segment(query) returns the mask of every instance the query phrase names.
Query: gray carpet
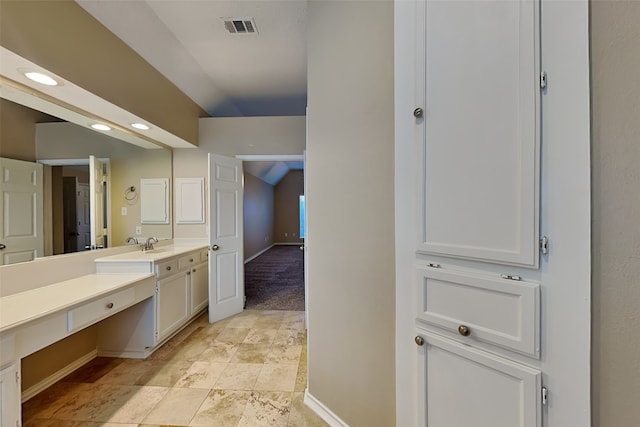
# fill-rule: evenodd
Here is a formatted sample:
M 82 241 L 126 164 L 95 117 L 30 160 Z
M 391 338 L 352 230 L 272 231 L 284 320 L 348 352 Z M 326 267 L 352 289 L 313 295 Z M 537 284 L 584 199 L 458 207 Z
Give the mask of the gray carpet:
M 298 245 L 278 245 L 271 248 L 245 265 L 245 292 L 247 309 L 274 310 L 288 310 L 305 311 L 304 280 L 304 253 Z

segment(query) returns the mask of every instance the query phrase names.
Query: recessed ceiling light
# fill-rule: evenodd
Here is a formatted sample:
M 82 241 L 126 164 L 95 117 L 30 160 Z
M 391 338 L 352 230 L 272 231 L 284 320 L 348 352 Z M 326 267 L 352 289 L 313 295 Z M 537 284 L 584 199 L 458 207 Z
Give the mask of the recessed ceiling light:
M 20 70 L 27 78 L 38 83 L 43 84 L 49 86 L 57 86 L 61 84 L 56 80 L 50 76 L 42 73 L 29 70 Z
M 141 130 L 148 130 L 151 128 L 147 125 L 142 123 L 133 123 L 131 126 L 134 128 Z
M 108 126 L 103 124 L 99 124 L 93 124 L 90 126 L 94 129 L 102 131 L 109 131 L 112 129 Z

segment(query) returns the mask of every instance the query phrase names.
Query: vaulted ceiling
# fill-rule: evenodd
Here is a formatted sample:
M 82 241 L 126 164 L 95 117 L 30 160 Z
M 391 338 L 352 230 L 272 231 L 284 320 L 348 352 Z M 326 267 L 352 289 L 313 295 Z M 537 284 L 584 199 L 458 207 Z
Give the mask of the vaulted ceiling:
M 75 0 L 78 4 L 122 40 L 213 117 L 266 116 L 305 115 L 306 105 L 307 56 L 306 45 L 307 3 L 302 0 L 209 0 L 205 1 L 177 0 L 152 1 L 148 0 L 125 1 L 119 0 Z M 256 32 L 230 33 L 224 24 L 229 20 L 249 21 Z

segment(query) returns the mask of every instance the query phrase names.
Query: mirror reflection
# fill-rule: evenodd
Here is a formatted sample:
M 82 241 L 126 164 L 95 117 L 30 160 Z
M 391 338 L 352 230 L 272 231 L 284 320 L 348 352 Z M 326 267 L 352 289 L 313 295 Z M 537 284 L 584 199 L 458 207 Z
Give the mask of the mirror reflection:
M 127 237 L 134 237 L 141 241 L 151 236 L 169 240 L 172 236 L 171 220 L 164 224 L 145 224 L 141 219 L 140 179 L 171 178 L 171 151 L 162 148 L 146 149 L 118 140 L 102 133 L 69 123 L 5 99 L 0 99 L 0 156 L 5 177 L 22 178 L 31 185 L 40 170 L 41 182 L 36 180 L 37 191 L 23 191 L 13 185 L 19 183 L 3 179 L 2 200 L 0 224 L 0 239 L 5 248 L 0 251 L 1 264 L 29 261 L 35 256 L 46 256 L 127 244 Z M 19 169 L 25 165 L 34 171 Z M 39 196 L 42 203 L 32 203 Z

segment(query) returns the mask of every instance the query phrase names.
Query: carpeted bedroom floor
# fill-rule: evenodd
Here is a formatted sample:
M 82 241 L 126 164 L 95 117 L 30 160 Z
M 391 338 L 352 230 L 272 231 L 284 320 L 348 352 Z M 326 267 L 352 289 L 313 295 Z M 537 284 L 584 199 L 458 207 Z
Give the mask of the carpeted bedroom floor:
M 304 253 L 298 245 L 278 245 L 271 248 L 245 265 L 245 292 L 247 309 L 268 310 L 284 310 L 305 311 L 304 280 Z

